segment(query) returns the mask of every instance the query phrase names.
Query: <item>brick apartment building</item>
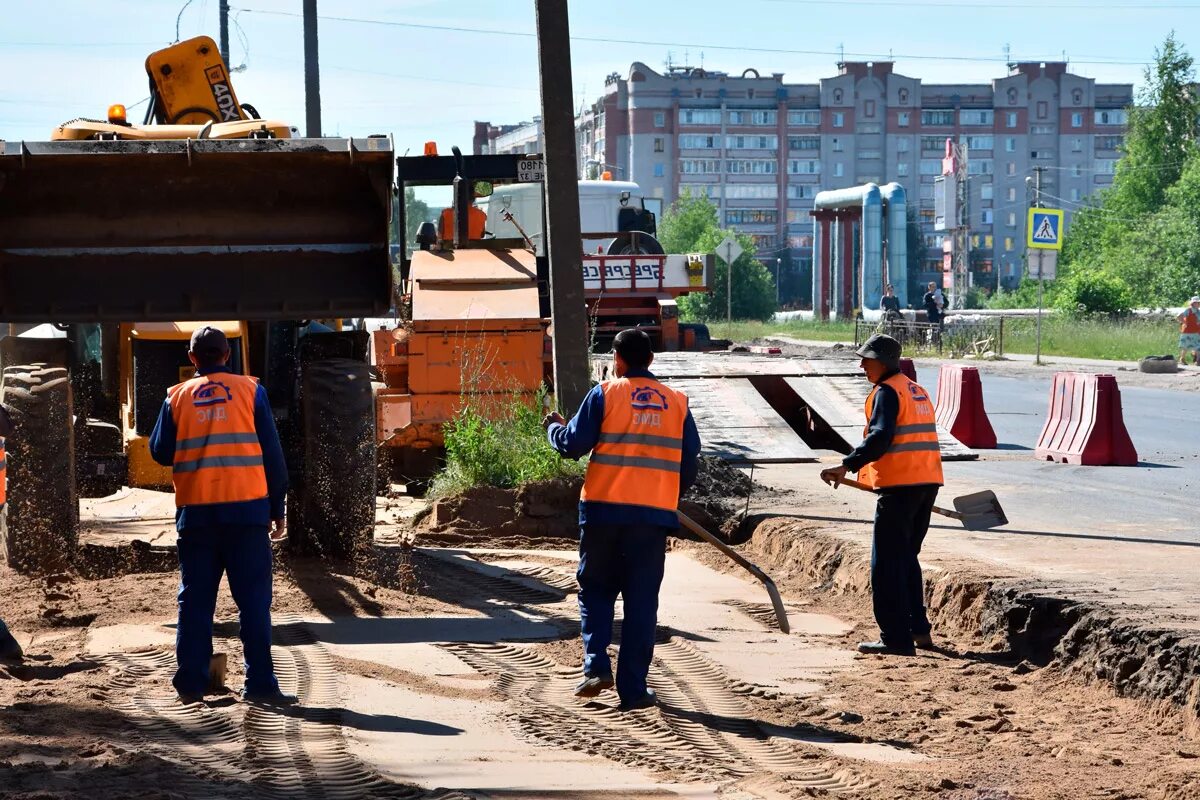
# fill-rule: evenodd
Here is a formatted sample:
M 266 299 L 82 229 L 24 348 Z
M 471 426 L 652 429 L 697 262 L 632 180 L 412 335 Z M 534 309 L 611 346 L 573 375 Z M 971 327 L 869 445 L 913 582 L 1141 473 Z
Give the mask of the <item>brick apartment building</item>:
M 706 194 L 719 206 L 722 222 L 754 235 L 759 257 L 772 266 L 778 257 L 803 267 L 812 265 L 812 203 L 816 192 L 870 182 L 901 182 L 917 212 L 925 245 L 923 280 L 941 271 L 941 234 L 933 231 L 933 187 L 948 136 L 968 145 L 973 282 L 982 286 L 1014 285 L 1021 277 L 1027 195 L 1025 178 L 1042 165 L 1043 204 L 1073 209 L 1111 181 L 1134 92 L 1131 84 L 1104 84 L 1070 73 L 1065 62 L 1021 62 L 1010 65 L 1009 74 L 985 84 L 929 84 L 894 72 L 894 62 L 845 62 L 837 75 L 812 84 L 788 84 L 779 72 L 766 77 L 751 68 L 738 75 L 677 66 L 662 74 L 636 61 L 626 77 L 609 74 L 603 96 L 576 119 L 582 175 L 607 169 L 618 179 L 636 181 L 648 195 L 670 203 L 685 190 Z M 476 122 L 475 152 L 541 152 L 541 120 L 501 128 Z

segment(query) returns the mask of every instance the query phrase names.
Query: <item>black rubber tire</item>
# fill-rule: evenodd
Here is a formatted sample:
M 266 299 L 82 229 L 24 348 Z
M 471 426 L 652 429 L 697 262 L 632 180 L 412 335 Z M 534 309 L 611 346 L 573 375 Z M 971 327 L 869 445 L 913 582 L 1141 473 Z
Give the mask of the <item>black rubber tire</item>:
M 369 364 L 360 361 L 340 358 L 314 361 L 305 366 L 302 384 L 302 413 L 304 429 L 304 477 L 299 499 L 301 514 L 292 521 L 300 525 L 301 549 L 314 549 L 321 556 L 351 560 L 372 545 L 376 508 L 376 450 L 374 404 Z
M 660 242 L 653 236 L 649 234 L 642 234 L 639 238 L 639 246 L 636 254 L 647 255 L 664 255 L 665 251 Z M 634 254 L 632 241 L 617 239 L 608 248 L 607 255 L 629 255 Z
M 21 572 L 38 573 L 61 571 L 71 564 L 78 542 L 79 509 L 74 452 L 72 391 L 66 368 L 39 364 L 5 367 L 3 399 L 12 419 L 14 431 L 6 440 L 7 460 L 7 524 L 0 540 L 0 556 L 13 568 Z
M 697 350 L 712 347 L 712 341 L 709 329 L 707 325 L 703 323 L 684 323 L 680 325 L 681 332 L 684 330 L 690 330 L 694 331 L 694 345 Z

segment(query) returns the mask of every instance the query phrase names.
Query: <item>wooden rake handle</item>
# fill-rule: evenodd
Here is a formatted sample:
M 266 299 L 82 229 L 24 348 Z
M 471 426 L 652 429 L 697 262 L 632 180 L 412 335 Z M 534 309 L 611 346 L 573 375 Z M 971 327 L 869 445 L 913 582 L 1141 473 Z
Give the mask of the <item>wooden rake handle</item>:
M 931 507 L 933 512 L 941 515 L 961 521 L 964 520 L 964 515 L 960 512 L 935 506 Z M 865 491 L 870 492 L 874 492 L 873 488 L 856 480 L 844 478 L 839 479 L 838 483 Z

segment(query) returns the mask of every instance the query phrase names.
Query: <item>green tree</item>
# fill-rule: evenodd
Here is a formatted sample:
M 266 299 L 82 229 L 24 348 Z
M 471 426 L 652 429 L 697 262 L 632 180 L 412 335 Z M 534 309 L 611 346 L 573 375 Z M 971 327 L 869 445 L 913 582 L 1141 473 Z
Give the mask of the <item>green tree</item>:
M 659 239 L 667 253 L 714 252 L 727 234 L 732 233 L 744 251 L 733 263 L 732 312 L 734 319 L 767 320 L 776 311 L 774 277 L 756 258 L 752 236 L 731 229 L 726 231 L 719 226 L 717 206 L 705 196 L 694 196 L 685 190 L 678 200 L 665 212 L 659 226 Z M 709 292 L 686 295 L 679 300 L 681 314 L 686 319 L 704 321 L 725 319 L 728 267 L 719 256 L 716 260 L 714 280 Z
M 417 198 L 413 187 L 406 187 L 404 200 L 405 222 L 405 234 L 403 240 L 406 249 L 406 253 L 410 253 L 414 247 L 417 230 L 422 223 L 428 221 L 434 221 L 431 211 L 427 203 Z M 399 239 L 395 224 L 392 225 L 393 241 Z
M 914 307 L 918 307 L 924 292 L 920 285 L 920 274 L 924 269 L 924 262 L 926 255 L 924 237 L 917 216 L 915 203 L 907 206 L 906 223 L 907 243 L 907 280 L 904 288 L 908 303 Z M 901 287 L 896 286 L 898 292 Z

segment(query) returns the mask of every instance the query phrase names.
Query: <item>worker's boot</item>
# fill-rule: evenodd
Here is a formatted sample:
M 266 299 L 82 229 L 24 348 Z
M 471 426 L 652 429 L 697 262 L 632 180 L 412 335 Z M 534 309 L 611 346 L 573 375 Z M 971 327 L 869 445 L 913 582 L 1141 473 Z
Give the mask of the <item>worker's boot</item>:
M 277 689 L 276 691 L 263 693 L 253 693 L 243 690 L 242 697 L 246 702 L 259 705 L 276 706 L 288 706 L 297 704 L 299 701 L 298 695 L 287 693 Z
M 866 654 L 889 655 L 901 655 L 910 656 L 915 655 L 915 649 L 911 645 L 907 647 L 895 647 L 887 644 L 882 641 L 877 641 L 873 642 L 862 642 L 858 644 L 857 648 L 859 652 Z
M 657 705 L 657 697 L 653 690 L 647 689 L 646 694 L 639 698 L 627 701 L 622 701 L 618 707 L 618 711 L 625 712 L 642 709 L 651 708 Z
M 582 698 L 593 698 L 598 696 L 602 692 L 613 687 L 614 683 L 613 677 L 610 673 L 591 676 L 585 675 L 583 680 L 575 687 L 575 696 Z
M 9 631 L 4 622 L 0 619 L 0 661 L 20 661 L 23 657 L 23 652 L 21 646 Z
M 913 634 L 913 641 L 916 648 L 927 650 L 931 650 L 936 649 L 930 633 L 926 633 L 922 634 Z

